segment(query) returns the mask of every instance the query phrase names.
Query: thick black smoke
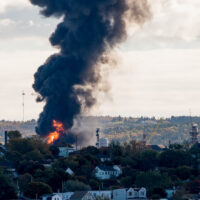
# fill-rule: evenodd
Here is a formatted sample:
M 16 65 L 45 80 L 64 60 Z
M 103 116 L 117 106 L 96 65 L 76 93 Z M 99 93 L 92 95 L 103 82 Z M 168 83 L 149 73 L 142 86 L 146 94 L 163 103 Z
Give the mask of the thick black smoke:
M 92 92 L 95 88 L 101 79 L 99 65 L 105 61 L 104 57 L 107 56 L 110 50 L 126 38 L 126 20 L 133 20 L 138 23 L 143 23 L 150 15 L 148 3 L 144 0 L 30 0 L 32 4 L 40 6 L 42 9 L 41 13 L 45 16 L 63 17 L 62 21 L 57 27 L 55 32 L 51 35 L 50 40 L 52 45 L 60 49 L 60 53 L 50 56 L 44 64 L 40 67 L 35 75 L 35 81 L 33 87 L 40 96 L 37 100 L 46 102 L 44 109 L 39 118 L 36 130 L 38 134 L 45 136 L 51 131 L 53 131 L 52 124 L 53 119 L 63 122 L 66 129 L 70 129 L 73 125 L 73 121 L 76 116 L 80 114 L 83 108 L 89 108 L 95 104 L 96 100 Z

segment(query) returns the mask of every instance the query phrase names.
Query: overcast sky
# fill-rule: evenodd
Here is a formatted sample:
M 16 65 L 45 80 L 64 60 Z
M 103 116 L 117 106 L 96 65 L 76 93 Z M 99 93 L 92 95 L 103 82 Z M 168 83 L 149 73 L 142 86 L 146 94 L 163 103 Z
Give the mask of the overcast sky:
M 153 18 L 142 27 L 134 31 L 130 31 L 128 40 L 115 51 L 120 62 L 116 68 L 110 71 L 109 80 L 111 87 L 108 97 L 101 96 L 99 105 L 90 113 L 96 115 L 148 116 L 153 116 L 162 117 L 174 115 L 189 115 L 189 109 L 192 109 L 192 115 L 200 115 L 200 11 L 200 0 L 148 0 L 152 3 Z M 52 18 L 45 18 L 39 15 L 39 9 L 29 4 L 28 0 L 0 0 L 0 91 L 0 119 L 18 120 L 22 120 L 22 91 L 24 90 L 26 94 L 25 99 L 25 119 L 36 119 L 42 110 L 42 105 L 36 103 L 32 88 L 33 76 L 37 69 L 46 59 L 50 55 L 57 51 L 50 46 L 48 40 L 49 36 L 54 30 L 59 20 Z

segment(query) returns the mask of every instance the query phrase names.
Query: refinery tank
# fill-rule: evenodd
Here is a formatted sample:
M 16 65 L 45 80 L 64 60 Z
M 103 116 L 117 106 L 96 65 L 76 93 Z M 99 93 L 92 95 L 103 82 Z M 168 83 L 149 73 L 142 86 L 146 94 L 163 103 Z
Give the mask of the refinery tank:
M 109 146 L 109 142 L 107 138 L 100 138 L 99 142 L 99 146 L 100 148 L 103 147 L 108 147 Z

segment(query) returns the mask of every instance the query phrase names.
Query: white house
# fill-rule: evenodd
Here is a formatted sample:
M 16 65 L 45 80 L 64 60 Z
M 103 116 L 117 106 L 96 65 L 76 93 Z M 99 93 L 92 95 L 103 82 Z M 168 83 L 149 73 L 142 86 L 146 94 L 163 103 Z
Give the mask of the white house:
M 111 200 L 112 198 L 112 191 L 89 191 L 87 192 L 91 194 L 96 198 L 94 199 L 98 198 L 105 199 L 105 198 Z
M 91 194 L 86 191 L 79 191 L 77 192 L 73 192 L 75 193 L 71 196 L 69 200 L 95 200 L 95 197 Z
M 122 171 L 119 166 L 115 165 L 113 166 L 98 166 L 96 167 L 94 172 L 97 179 L 102 180 L 114 178 L 119 177 L 122 173 Z
M 70 153 L 74 152 L 77 150 L 73 147 L 57 147 L 59 148 L 59 152 L 58 156 L 63 157 L 68 157 Z
M 65 172 L 70 175 L 73 176 L 74 174 L 74 173 L 69 167 L 68 170 L 67 168 Z
M 166 189 L 165 191 L 167 195 L 167 198 L 172 198 L 176 193 L 176 189 L 174 188 L 172 189 Z
M 67 192 L 65 193 L 56 193 L 45 195 L 42 196 L 42 200 L 70 200 L 71 196 L 75 193 L 73 192 Z
M 59 194 L 50 194 L 48 195 L 44 195 L 42 196 L 42 200 L 63 200 L 62 196 Z
M 125 189 L 119 189 L 113 190 L 113 200 L 137 200 L 144 199 L 148 198 L 146 196 L 146 189 L 144 188 L 131 188 L 127 189 L 123 188 Z
M 69 200 L 74 193 L 75 192 L 65 192 L 67 193 L 62 193 L 63 200 Z
M 107 161 L 111 161 L 111 157 L 107 155 L 102 154 L 98 154 L 97 157 L 97 159 L 98 157 L 100 161 L 103 162 Z

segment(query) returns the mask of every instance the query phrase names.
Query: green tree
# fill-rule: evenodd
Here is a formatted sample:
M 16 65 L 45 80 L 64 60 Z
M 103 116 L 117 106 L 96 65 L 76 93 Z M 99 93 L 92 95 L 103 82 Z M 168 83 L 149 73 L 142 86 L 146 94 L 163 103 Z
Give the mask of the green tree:
M 43 170 L 41 170 L 39 169 L 35 171 L 34 176 L 36 181 L 38 181 L 46 183 L 50 185 L 54 192 L 55 190 L 55 192 L 59 189 L 60 191 L 62 187 L 62 183 L 68 181 L 70 176 L 62 169 L 60 168 L 47 168 Z
M 181 166 L 177 168 L 176 167 L 176 172 L 177 178 L 178 176 L 181 180 L 185 180 L 188 179 L 192 176 L 193 168 L 186 166 Z
M 27 173 L 23 175 L 20 175 L 18 180 L 20 189 L 20 191 L 24 191 L 24 190 L 28 184 L 32 182 L 33 178 L 31 174 Z
M 14 139 L 18 139 L 22 137 L 22 135 L 19 131 L 15 130 L 16 131 L 8 131 L 7 135 L 8 135 L 9 140 Z
M 160 164 L 162 167 L 175 168 L 181 166 L 190 166 L 191 164 L 192 158 L 190 154 L 182 150 L 166 150 L 161 153 L 159 157 Z
M 71 192 L 76 191 L 86 191 L 91 190 L 91 187 L 90 186 L 78 181 L 68 180 L 70 181 L 64 182 L 63 187 L 63 191 L 66 192 L 73 191 Z
M 121 185 L 126 188 L 131 187 L 133 183 L 133 181 L 132 177 L 128 176 L 124 177 L 123 176 L 120 180 Z
M 13 182 L 10 178 L 11 177 L 9 177 L 5 175 L 1 172 L 0 173 L 0 199 L 4 200 L 15 199 L 17 196 L 16 188 Z
M 93 191 L 94 190 L 98 190 L 99 189 L 99 185 L 100 185 L 99 181 L 98 181 L 94 179 L 90 179 L 89 182 L 89 184 Z
M 59 148 L 57 146 L 53 145 L 51 145 L 49 149 L 51 152 L 53 156 L 57 156 L 59 153 Z
M 45 194 L 51 194 L 53 192 L 51 188 L 48 184 L 40 182 L 31 182 L 33 183 L 29 183 L 27 186 L 26 188 L 25 186 L 24 195 L 27 197 L 32 198 L 36 198 L 36 197 L 38 198 Z
M 43 155 L 41 154 L 39 150 L 35 149 L 35 150 L 29 152 L 25 155 L 25 159 L 27 160 L 40 161 L 43 159 Z
M 194 179 L 196 180 L 193 180 L 186 184 L 186 191 L 187 189 L 190 193 L 194 194 L 198 194 L 200 190 L 200 180 L 198 179 Z
M 144 150 L 146 151 L 142 152 L 141 157 L 141 169 L 146 170 L 144 171 L 148 171 L 148 170 L 156 168 L 158 165 L 158 153 L 156 151 L 152 150 Z
M 166 198 L 167 196 L 167 194 L 163 188 L 157 187 L 153 189 L 151 196 L 152 199 L 157 199 Z
M 155 171 L 149 171 L 147 172 L 140 172 L 136 177 L 136 179 L 135 184 L 139 187 L 145 187 L 149 190 L 151 190 L 157 187 L 159 187 L 166 188 L 171 186 L 171 180 L 168 176 L 168 175 L 164 173 L 165 174 L 160 174 L 159 172 Z

